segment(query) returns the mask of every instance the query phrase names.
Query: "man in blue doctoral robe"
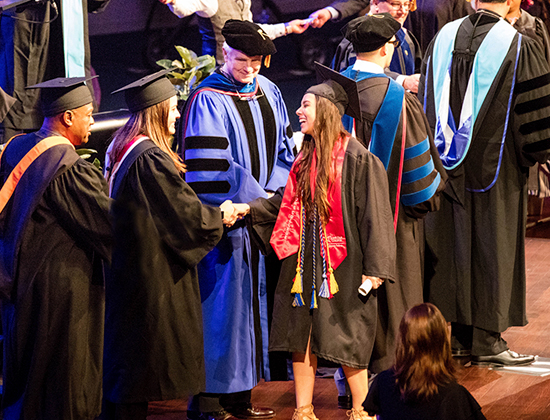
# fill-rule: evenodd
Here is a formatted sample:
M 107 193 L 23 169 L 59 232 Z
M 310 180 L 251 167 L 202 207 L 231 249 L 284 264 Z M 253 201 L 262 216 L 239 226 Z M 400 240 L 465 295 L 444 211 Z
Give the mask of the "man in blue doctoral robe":
M 476 14 L 445 24 L 431 44 L 425 57 L 419 91 L 430 125 L 434 131 L 435 143 L 450 179 L 442 196 L 441 211 L 426 217 L 427 261 L 426 283 L 429 300 L 438 306 L 447 320 L 452 323 L 453 353 L 462 355 L 471 354 L 473 363 L 509 365 L 529 363 L 534 360 L 533 356 L 519 354 L 510 350 L 501 335 L 509 326 L 522 326 L 527 323 L 525 305 L 526 282 L 524 241 L 526 221 L 527 177 L 529 166 L 548 161 L 550 138 L 550 112 L 547 101 L 550 96 L 550 78 L 549 67 L 539 42 L 523 36 L 503 19 L 510 7 L 510 0 L 493 0 L 489 2 L 476 1 Z
M 259 197 L 265 197 L 285 185 L 294 158 L 292 134 L 285 105 L 279 89 L 265 77 L 259 75 L 262 57 L 272 55 L 276 50 L 272 42 L 261 28 L 250 22 L 229 20 L 224 27 L 224 65 L 204 81 L 197 90 L 191 93 L 183 116 L 184 134 L 181 149 L 187 168 L 186 180 L 205 204 L 218 205 L 227 199 L 237 202 L 248 202 Z M 265 270 L 263 258 L 253 244 L 242 221 L 231 228 L 227 229 L 217 247 L 206 256 L 198 266 L 203 314 L 206 376 L 206 393 L 194 397 L 190 402 L 188 419 L 210 418 L 227 420 L 232 415 L 242 418 L 266 418 L 274 416 L 273 410 L 251 406 L 250 391 L 266 373 L 268 367 L 267 350 L 267 323 Z

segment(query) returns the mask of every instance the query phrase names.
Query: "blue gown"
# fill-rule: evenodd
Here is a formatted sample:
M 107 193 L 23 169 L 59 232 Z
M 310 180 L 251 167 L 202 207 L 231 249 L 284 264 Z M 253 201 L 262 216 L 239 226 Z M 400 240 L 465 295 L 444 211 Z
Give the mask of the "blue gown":
M 245 85 L 233 83 L 220 73 L 214 73 L 202 83 L 198 89 L 190 95 L 184 114 L 184 140 L 180 146 L 188 171 L 185 178 L 204 204 L 218 205 L 229 198 L 234 202 L 248 202 L 260 197 L 267 197 L 266 191 L 274 191 L 285 185 L 294 157 L 294 146 L 286 108 L 279 89 L 265 77 L 259 75 L 252 84 Z M 217 247 L 206 256 L 198 266 L 203 315 L 206 376 L 206 393 L 228 393 L 251 390 L 262 376 L 269 380 L 267 350 L 267 312 L 264 258 L 251 242 L 249 232 L 241 221 L 233 227 L 226 230 Z

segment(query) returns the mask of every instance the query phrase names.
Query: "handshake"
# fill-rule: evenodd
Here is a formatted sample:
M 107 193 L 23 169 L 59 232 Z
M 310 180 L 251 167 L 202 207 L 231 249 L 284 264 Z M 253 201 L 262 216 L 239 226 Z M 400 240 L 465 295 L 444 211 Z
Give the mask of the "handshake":
M 249 213 L 250 209 L 249 205 L 245 203 L 234 203 L 230 200 L 225 200 L 220 206 L 223 216 L 223 222 L 227 227 L 231 227 L 238 220 L 240 220 Z

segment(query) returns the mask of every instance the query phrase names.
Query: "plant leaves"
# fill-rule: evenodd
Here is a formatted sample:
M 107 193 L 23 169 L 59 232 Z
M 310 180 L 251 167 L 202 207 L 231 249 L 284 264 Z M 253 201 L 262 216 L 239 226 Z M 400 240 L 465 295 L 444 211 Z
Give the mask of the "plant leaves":
M 184 69 L 183 63 L 181 61 L 177 60 L 173 60 L 171 64 L 171 68 L 175 67 L 180 69 Z
M 176 50 L 177 50 L 182 59 L 182 63 L 184 64 L 184 68 L 187 68 L 192 66 L 193 57 L 192 56 L 190 52 L 187 48 L 180 46 L 176 46 Z
M 166 59 L 161 59 L 156 62 L 156 64 L 166 69 L 168 69 L 172 67 L 172 60 Z
M 187 100 L 190 91 L 199 84 L 214 71 L 216 65 L 216 61 L 214 57 L 209 55 L 205 55 L 198 57 L 196 53 L 182 46 L 175 46 L 176 49 L 182 60 L 183 61 L 165 59 L 157 61 L 158 65 L 166 69 L 177 67 L 178 70 L 171 71 L 168 75 L 171 76 L 170 80 L 176 88 L 179 100 Z

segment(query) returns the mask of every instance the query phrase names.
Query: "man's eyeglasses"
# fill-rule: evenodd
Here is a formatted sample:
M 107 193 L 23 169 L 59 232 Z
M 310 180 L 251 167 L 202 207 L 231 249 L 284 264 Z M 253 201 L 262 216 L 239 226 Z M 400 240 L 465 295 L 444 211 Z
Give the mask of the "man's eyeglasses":
M 388 43 L 393 44 L 394 48 L 398 48 L 400 45 L 400 40 L 398 39 L 394 39 L 396 40 L 388 41 Z
M 405 11 L 409 11 L 411 6 L 411 2 L 399 3 L 401 2 L 389 2 L 390 6 L 396 11 L 400 10 L 401 8 Z

